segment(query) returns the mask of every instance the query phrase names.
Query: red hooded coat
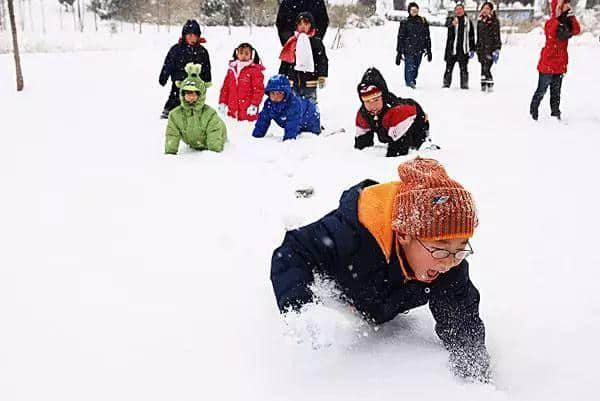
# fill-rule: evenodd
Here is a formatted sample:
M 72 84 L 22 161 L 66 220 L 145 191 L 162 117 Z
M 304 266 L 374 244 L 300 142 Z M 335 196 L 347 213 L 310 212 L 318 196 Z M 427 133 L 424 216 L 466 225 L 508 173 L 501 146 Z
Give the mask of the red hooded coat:
M 568 56 L 568 40 L 560 40 L 556 37 L 558 27 L 560 24 L 557 13 L 558 0 L 552 0 L 551 9 L 551 18 L 546 22 L 545 27 L 546 42 L 544 47 L 541 52 L 541 56 L 538 65 L 538 71 L 543 74 L 563 74 L 567 72 Z M 573 16 L 569 18 L 572 26 L 571 35 L 578 35 L 581 30 L 578 20 Z
M 229 66 L 220 94 L 220 98 L 219 103 L 227 105 L 228 109 L 228 115 L 239 120 L 254 121 L 258 119 L 258 109 L 264 95 L 264 76 L 263 71 L 266 69 L 260 64 L 251 63 L 243 68 L 238 73 L 237 66 L 238 61 L 232 61 Z M 257 110 L 257 114 L 253 116 L 247 115 L 247 108 L 252 105 L 256 106 Z

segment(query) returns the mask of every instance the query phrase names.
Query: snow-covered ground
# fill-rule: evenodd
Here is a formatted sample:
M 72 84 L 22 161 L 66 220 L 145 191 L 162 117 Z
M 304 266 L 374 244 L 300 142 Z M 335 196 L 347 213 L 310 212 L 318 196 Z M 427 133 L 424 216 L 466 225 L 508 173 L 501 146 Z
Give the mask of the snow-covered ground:
M 182 150 L 178 156 L 163 156 L 164 120 L 157 119 L 168 92 L 156 82 L 162 60 L 177 31 L 156 40 L 139 41 L 133 49 L 23 55 L 26 90 L 15 93 L 12 55 L 0 55 L 0 98 L 2 145 L 0 152 L 0 400 L 34 400 L 430 400 L 595 400 L 598 361 L 600 255 L 597 251 L 600 111 L 598 106 L 600 49 L 593 38 L 574 39 L 570 47 L 571 65 L 563 85 L 564 126 L 549 118 L 548 98 L 544 99 L 539 123 L 528 118 L 528 105 L 537 81 L 536 65 L 543 37 L 518 37 L 504 49 L 495 68 L 496 92 L 487 96 L 478 91 L 479 63 L 471 62 L 471 91 L 442 90 L 444 30 L 434 29 L 434 62 L 423 64 L 416 91 L 405 89 L 401 70 L 393 65 L 396 23 L 365 31 L 346 32 L 344 49 L 329 51 L 331 78 L 319 97 L 326 127 L 346 127 L 347 134 L 328 137 L 305 136 L 293 143 L 281 143 L 279 138 L 251 139 L 251 125 L 228 120 L 229 142 L 223 154 Z M 335 208 L 341 191 L 363 179 L 394 180 L 399 159 L 385 159 L 382 146 L 361 152 L 353 150 L 353 125 L 358 103 L 355 87 L 363 72 L 371 64 L 380 68 L 396 94 L 417 99 L 430 116 L 432 137 L 443 149 L 433 154 L 476 195 L 482 222 L 474 241 L 471 274 L 482 295 L 481 310 L 496 371 L 496 386 L 465 384 L 454 379 L 446 367 L 447 355 L 433 331 L 433 322 L 427 307 L 412 311 L 373 331 L 342 310 L 318 308 L 286 326 L 277 310 L 269 280 L 270 256 L 288 228 L 308 223 Z M 275 29 L 235 29 L 231 37 L 223 27 L 206 29 L 215 85 L 209 90 L 208 103 L 215 105 L 229 55 L 236 44 L 248 40 L 258 48 L 270 75 L 277 70 L 278 43 Z M 326 346 L 314 351 L 307 340 L 297 345 L 292 328 L 302 341 L 315 326 L 317 341 Z M 312 199 L 296 199 L 293 189 L 309 184 L 316 189 Z

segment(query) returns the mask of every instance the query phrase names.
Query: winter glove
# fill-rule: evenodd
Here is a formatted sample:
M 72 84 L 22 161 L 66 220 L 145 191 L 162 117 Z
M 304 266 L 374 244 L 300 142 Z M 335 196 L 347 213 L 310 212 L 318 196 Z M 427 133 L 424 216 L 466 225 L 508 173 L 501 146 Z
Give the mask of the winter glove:
M 468 381 L 474 382 L 489 383 L 491 380 L 490 357 L 485 347 L 470 347 L 466 348 L 458 348 L 451 350 L 449 360 L 450 367 L 456 376 Z
M 318 80 L 318 85 L 319 89 L 321 89 L 325 88 L 326 84 L 326 77 L 319 77 Z
M 219 104 L 218 109 L 219 113 L 224 116 L 225 115 L 227 114 L 227 105 L 223 104 Z
M 252 105 L 247 108 L 247 113 L 249 116 L 253 116 L 257 114 L 258 110 L 258 108 L 256 106 Z
M 472 49 L 470 52 L 469 50 L 469 58 L 472 59 L 474 57 L 475 53 Z
M 428 52 L 426 55 L 428 63 L 429 62 L 433 61 L 432 60 L 432 56 L 431 52 Z
M 492 52 L 492 60 L 495 65 L 498 61 L 499 57 L 499 50 L 496 50 Z
M 400 65 L 402 60 L 403 60 L 403 56 L 402 53 L 397 53 L 396 59 L 395 62 L 398 67 Z

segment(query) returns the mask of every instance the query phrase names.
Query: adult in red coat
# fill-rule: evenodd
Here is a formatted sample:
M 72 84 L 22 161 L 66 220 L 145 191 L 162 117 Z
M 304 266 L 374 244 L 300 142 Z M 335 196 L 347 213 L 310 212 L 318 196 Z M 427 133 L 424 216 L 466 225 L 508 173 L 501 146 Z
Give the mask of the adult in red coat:
M 551 115 L 561 120 L 560 103 L 560 98 L 563 75 L 567 72 L 568 58 L 568 41 L 570 37 L 579 34 L 581 30 L 579 23 L 575 16 L 573 15 L 569 0 L 552 0 L 551 11 L 551 18 L 546 22 L 545 27 L 546 42 L 541 54 L 540 60 L 538 64 L 539 77 L 538 86 L 535 92 L 530 105 L 530 114 L 534 120 L 538 120 L 538 108 L 549 86 L 550 88 L 550 97 Z
M 256 121 L 258 118 L 258 110 L 262 99 L 264 95 L 264 66 L 260 63 L 260 59 L 254 48 L 249 43 L 243 43 L 234 51 L 233 60 L 229 63 L 229 67 L 220 93 L 219 108 L 222 114 L 226 112 L 228 116 L 235 118 L 241 121 Z

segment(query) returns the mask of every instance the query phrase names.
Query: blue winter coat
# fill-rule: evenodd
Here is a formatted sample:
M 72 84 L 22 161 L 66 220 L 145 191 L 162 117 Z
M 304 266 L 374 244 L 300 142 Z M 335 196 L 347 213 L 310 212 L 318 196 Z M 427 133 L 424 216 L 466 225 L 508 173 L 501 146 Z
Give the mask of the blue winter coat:
M 315 106 L 310 100 L 297 96 L 292 93 L 290 84 L 288 78 L 281 74 L 270 78 L 264 92 L 267 96 L 272 91 L 280 91 L 286 93 L 282 102 L 272 102 L 268 97 L 264 103 L 263 108 L 256 123 L 252 134 L 254 137 L 261 138 L 265 136 L 270 126 L 271 120 L 274 120 L 280 127 L 284 128 L 284 136 L 283 140 L 294 139 L 301 132 L 311 132 L 316 134 L 320 134 L 320 115 Z
M 395 252 L 386 253 L 377 240 L 359 220 L 359 198 L 364 189 L 378 183 L 367 179 L 344 192 L 338 208 L 312 224 L 286 233 L 282 245 L 274 251 L 272 259 L 271 279 L 278 305 L 282 313 L 290 309 L 297 309 L 314 299 L 309 286 L 314 280 L 313 274 L 317 272 L 335 281 L 346 299 L 368 320 L 378 324 L 394 319 L 398 314 L 428 303 L 436 323 L 435 331 L 449 350 L 474 349 L 485 350 L 485 330 L 478 311 L 480 296 L 469 277 L 469 268 L 466 260 L 430 284 L 412 280 L 406 280 Z

